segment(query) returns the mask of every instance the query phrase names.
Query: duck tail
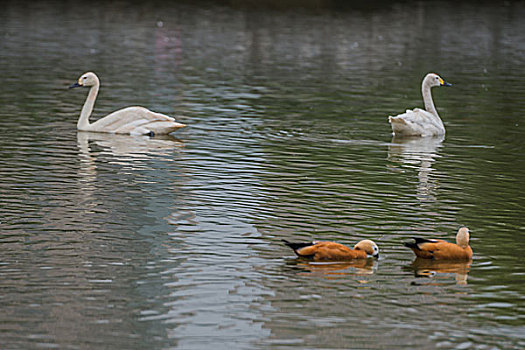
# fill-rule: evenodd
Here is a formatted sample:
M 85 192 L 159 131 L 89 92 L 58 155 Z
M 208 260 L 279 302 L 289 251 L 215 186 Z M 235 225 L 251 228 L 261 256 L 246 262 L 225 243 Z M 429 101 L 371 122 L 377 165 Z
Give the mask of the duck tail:
M 403 244 L 404 246 L 409 248 L 412 249 L 419 249 L 417 243 L 413 242 L 403 242 Z
M 289 247 L 295 251 L 297 250 L 305 247 L 314 245 L 314 242 L 290 242 L 284 239 L 282 239 L 282 243 L 283 241 L 285 245 Z
M 433 240 L 422 238 L 417 237 L 413 237 L 411 238 L 415 241 L 413 242 L 403 242 L 404 246 L 408 247 L 408 248 L 420 250 L 419 245 L 419 244 L 426 243 L 435 243 L 435 240 Z

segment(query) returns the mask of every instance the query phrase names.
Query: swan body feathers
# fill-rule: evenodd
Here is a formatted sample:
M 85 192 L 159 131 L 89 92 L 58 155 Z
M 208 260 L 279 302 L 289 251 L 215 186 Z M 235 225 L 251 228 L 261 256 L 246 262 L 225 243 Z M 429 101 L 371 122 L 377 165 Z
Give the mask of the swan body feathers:
M 429 73 L 424 77 L 422 84 L 422 93 L 425 106 L 425 109 L 416 108 L 412 110 L 408 110 L 404 113 L 396 116 L 389 116 L 389 121 L 392 127 L 394 135 L 411 136 L 436 136 L 445 134 L 445 128 L 442 121 L 439 116 L 433 102 L 431 94 L 431 88 L 437 86 L 451 86 L 451 84 L 447 83 L 438 75 L 434 73 Z
M 390 116 L 389 121 L 391 124 L 394 135 L 411 135 L 426 136 L 441 135 L 445 134 L 445 128 L 440 118 L 425 110 L 417 108 L 412 110 L 408 110 L 404 113 L 396 116 Z
M 89 87 L 90 91 L 81 112 L 77 125 L 78 131 L 102 132 L 109 133 L 139 135 L 155 135 L 168 134 L 186 125 L 176 122 L 174 118 L 163 114 L 151 111 L 143 107 L 137 106 L 127 107 L 116 111 L 92 123 L 89 122 L 89 118 L 93 110 L 100 84 L 98 77 L 93 72 L 89 72 L 82 75 L 75 84 L 71 85 L 70 88 L 83 87 Z

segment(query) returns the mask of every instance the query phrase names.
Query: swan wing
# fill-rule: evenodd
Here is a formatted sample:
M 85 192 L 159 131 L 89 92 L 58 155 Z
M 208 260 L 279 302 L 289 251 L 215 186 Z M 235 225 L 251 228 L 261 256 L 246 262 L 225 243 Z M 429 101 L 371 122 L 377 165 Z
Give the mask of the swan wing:
M 404 113 L 396 116 L 390 116 L 389 118 L 394 134 L 401 135 L 418 135 L 422 136 L 441 135 L 445 133 L 445 130 L 442 122 L 440 118 L 427 111 L 417 108 L 413 110 L 408 110 Z
M 173 121 L 153 121 L 155 122 L 151 122 L 144 126 L 146 128 L 149 130 L 147 133 L 153 132 L 153 133 L 158 135 L 163 134 L 168 134 L 179 129 L 186 126 L 184 124 Z
M 166 134 L 185 126 L 184 124 L 178 123 L 173 118 L 160 113 L 153 112 L 143 107 L 128 107 L 114 112 L 98 120 L 91 125 L 92 131 L 109 132 L 123 134 L 146 134 L 152 132 L 156 134 Z

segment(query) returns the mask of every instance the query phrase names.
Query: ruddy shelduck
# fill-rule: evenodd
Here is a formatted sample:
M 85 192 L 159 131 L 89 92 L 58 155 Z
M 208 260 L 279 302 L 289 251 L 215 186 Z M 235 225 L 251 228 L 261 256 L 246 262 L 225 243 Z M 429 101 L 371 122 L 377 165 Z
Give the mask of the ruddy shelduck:
M 379 258 L 379 248 L 372 240 L 363 240 L 357 243 L 352 249 L 342 244 L 326 241 L 302 243 L 295 243 L 289 242 L 283 239 L 283 242 L 292 249 L 298 257 L 306 258 L 315 261 L 346 261 L 356 259 L 365 259 L 369 257 Z
M 420 258 L 440 260 L 472 260 L 473 252 L 469 244 L 469 229 L 466 227 L 460 227 L 456 236 L 456 244 L 448 242 L 443 240 L 437 239 L 413 238 L 416 242 L 405 242 L 404 245 L 412 250 Z

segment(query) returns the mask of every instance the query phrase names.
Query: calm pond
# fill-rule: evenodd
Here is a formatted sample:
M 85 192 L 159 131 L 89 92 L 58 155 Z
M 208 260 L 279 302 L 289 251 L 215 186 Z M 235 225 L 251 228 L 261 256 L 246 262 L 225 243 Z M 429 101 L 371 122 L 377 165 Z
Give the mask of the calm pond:
M 509 349 L 525 347 L 525 157 L 525 6 L 523 2 L 386 2 L 377 4 L 313 1 L 289 7 L 278 1 L 244 2 L 19 2 L 4 3 L 0 20 L 0 349 L 125 349 Z M 66 89 L 85 71 L 96 71 L 102 84 L 92 120 L 128 105 L 141 105 L 176 118 L 189 126 L 168 137 L 132 137 L 76 132 L 76 122 L 88 91 Z M 426 72 L 436 72 L 455 86 L 433 89 L 434 101 L 448 131 L 444 138 L 393 139 L 387 117 L 422 105 L 420 83 Z M 363 238 L 373 239 L 381 250 L 380 260 L 342 265 L 316 265 L 298 261 L 281 240 L 331 240 L 351 245 Z M 460 224 L 470 227 L 474 259 L 471 264 L 418 264 L 403 242 L 414 236 L 453 239 Z

